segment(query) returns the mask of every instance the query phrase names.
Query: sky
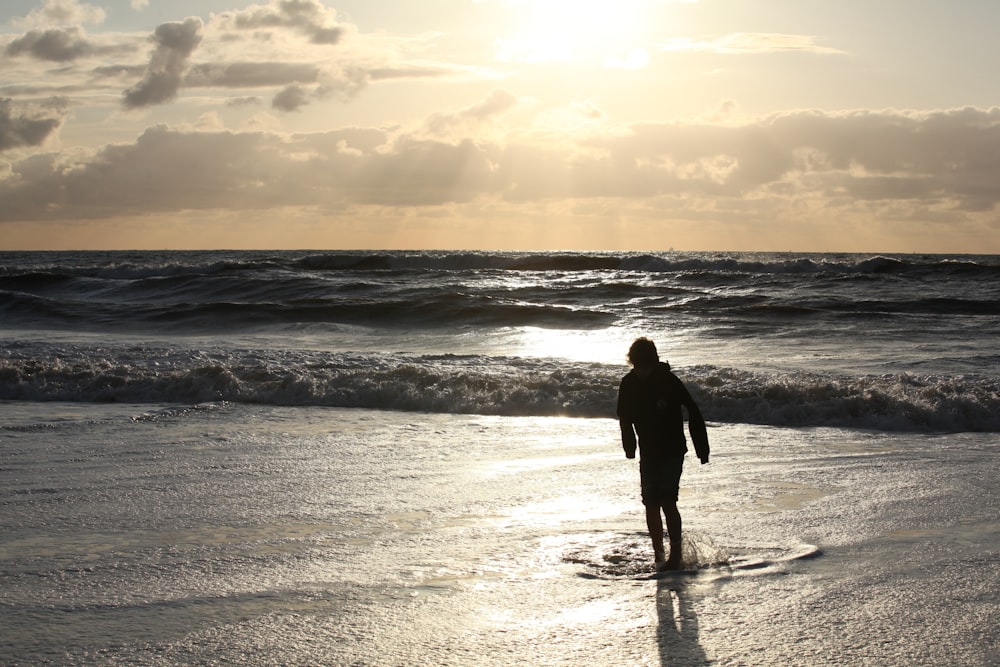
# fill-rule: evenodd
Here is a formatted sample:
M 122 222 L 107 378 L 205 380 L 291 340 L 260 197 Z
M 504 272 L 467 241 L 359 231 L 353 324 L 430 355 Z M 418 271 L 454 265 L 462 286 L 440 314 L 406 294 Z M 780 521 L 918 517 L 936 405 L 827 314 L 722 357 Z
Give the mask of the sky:
M 233 0 L 5 0 L 0 7 L 0 250 L 192 248 L 426 249 L 1000 253 L 1000 39 L 1000 2 L 963 0 L 273 0 L 252 3 Z

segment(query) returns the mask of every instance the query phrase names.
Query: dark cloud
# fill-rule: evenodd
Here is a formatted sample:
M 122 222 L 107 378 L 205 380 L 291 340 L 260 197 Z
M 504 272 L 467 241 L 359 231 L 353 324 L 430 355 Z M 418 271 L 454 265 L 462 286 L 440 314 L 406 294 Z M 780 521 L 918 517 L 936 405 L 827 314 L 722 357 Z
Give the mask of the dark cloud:
M 306 63 L 257 62 L 244 62 L 225 64 L 203 64 L 192 66 L 185 79 L 184 85 L 194 87 L 215 87 L 237 88 L 283 86 L 293 83 L 316 84 L 320 77 L 320 67 Z
M 259 209 L 281 206 L 288 202 L 328 202 L 339 197 L 337 178 L 352 173 L 367 150 L 345 151 L 339 147 L 355 145 L 356 134 L 364 147 L 380 141 L 368 132 L 345 131 L 288 138 L 266 132 L 184 132 L 157 126 L 149 128 L 132 144 L 109 145 L 88 158 L 72 165 L 60 164 L 58 154 L 35 155 L 13 165 L 14 178 L 0 179 L 0 221 L 76 218 L 89 219 L 177 211 L 183 209 Z M 318 144 L 326 155 L 319 162 L 294 157 L 312 151 Z
M 332 45 L 340 42 L 344 35 L 344 28 L 319 28 L 312 31 L 310 37 L 311 41 L 316 44 L 327 45 Z
M 347 30 L 346 26 L 337 23 L 335 10 L 326 7 L 317 0 L 272 0 L 268 5 L 253 5 L 245 10 L 224 14 L 222 18 L 230 20 L 234 27 L 244 30 L 256 30 L 272 28 L 289 28 L 297 30 L 306 35 L 313 44 L 330 45 L 339 43 L 343 38 Z
M 0 221 L 108 217 L 130 214 L 217 208 L 237 210 L 284 206 L 334 207 L 355 204 L 415 206 L 470 201 L 482 196 L 520 201 L 614 197 L 622 211 L 664 197 L 689 210 L 698 205 L 735 211 L 773 211 L 808 200 L 821 210 L 888 205 L 912 215 L 980 215 L 1000 204 L 1000 109 L 964 109 L 929 113 L 877 112 L 839 113 L 804 112 L 781 114 L 738 126 L 670 123 L 640 124 L 608 136 L 570 143 L 567 137 L 541 145 L 509 137 L 493 144 L 471 130 L 465 138 L 434 139 L 363 128 L 288 136 L 271 133 L 197 132 L 150 128 L 133 144 L 108 146 L 85 161 L 69 165 L 59 156 L 37 156 L 12 163 L 12 177 L 0 181 Z M 501 91 L 453 115 L 460 118 L 491 119 L 517 101 Z M 21 125 L 19 145 L 42 140 L 53 126 Z M 284 108 L 294 110 L 308 94 L 307 89 L 289 89 Z M 0 107 L 7 138 L 12 116 L 9 101 Z
M 369 84 L 369 73 L 365 68 L 347 66 L 343 67 L 328 66 L 310 71 L 304 69 L 300 72 L 301 76 L 291 77 L 294 81 L 277 93 L 272 100 L 272 108 L 285 112 L 297 111 L 314 100 L 335 97 L 345 102 L 350 101 Z M 318 83 L 310 88 L 302 84 L 314 81 Z
M 93 54 L 97 49 L 88 41 L 80 28 L 74 27 L 54 28 L 46 30 L 33 30 L 8 44 L 5 50 L 7 56 L 14 57 L 25 55 L 29 55 L 37 59 L 58 62 L 67 62 Z
M 44 104 L 32 107 L 16 106 L 11 99 L 0 99 L 0 152 L 15 148 L 39 146 L 59 128 L 65 118 L 65 102 L 54 100 Z
M 272 108 L 284 112 L 296 111 L 310 103 L 333 98 L 345 103 L 351 101 L 373 81 L 469 75 L 467 70 L 448 65 L 391 63 L 372 54 L 342 51 L 335 60 L 324 55 L 322 50 L 302 48 L 302 61 L 286 61 L 270 47 L 262 50 L 275 60 L 230 61 L 224 57 L 197 62 L 195 56 L 205 35 L 210 35 L 223 53 L 255 53 L 232 45 L 246 46 L 245 35 L 251 30 L 255 39 L 271 40 L 279 53 L 288 42 L 277 37 L 277 31 L 292 32 L 301 47 L 301 35 L 320 45 L 337 44 L 357 27 L 339 20 L 335 11 L 317 0 L 273 0 L 266 4 L 254 4 L 245 9 L 213 15 L 208 32 L 199 17 L 162 24 L 146 39 L 154 45 L 145 65 L 134 63 L 140 36 L 107 35 L 90 39 L 80 26 L 45 27 L 45 23 L 58 16 L 100 19 L 94 7 L 71 0 L 49 0 L 32 25 L 42 25 L 0 46 L 7 58 L 21 57 L 67 64 L 63 69 L 46 72 L 48 76 L 11 83 L 4 89 L 8 96 L 79 93 L 87 86 L 118 86 L 122 91 L 121 104 L 124 109 L 140 109 L 169 102 L 184 88 L 257 89 L 271 88 Z M 83 80 L 84 71 L 69 66 L 80 58 L 114 56 L 90 70 L 90 81 Z
M 156 45 L 142 80 L 124 92 L 122 103 L 125 108 L 132 109 L 145 107 L 171 100 L 176 96 L 181 85 L 191 55 L 201 41 L 202 20 L 193 16 L 182 22 L 173 22 L 161 24 L 155 31 L 153 39 Z
M 307 90 L 298 84 L 291 84 L 280 91 L 272 100 L 272 108 L 286 112 L 296 111 L 309 103 L 309 94 Z
M 855 200 L 955 200 L 960 207 L 979 211 L 1000 203 L 1000 109 L 987 109 L 962 109 L 923 113 L 857 111 L 849 113 L 793 112 L 778 114 L 744 126 L 665 124 L 637 124 L 628 135 L 593 143 L 608 152 L 611 166 L 631 176 L 635 194 L 646 196 L 667 191 L 742 197 L 747 193 L 779 183 L 807 185 L 814 193 L 830 197 L 845 196 Z M 609 186 L 600 186 L 604 175 L 587 186 L 604 191 Z

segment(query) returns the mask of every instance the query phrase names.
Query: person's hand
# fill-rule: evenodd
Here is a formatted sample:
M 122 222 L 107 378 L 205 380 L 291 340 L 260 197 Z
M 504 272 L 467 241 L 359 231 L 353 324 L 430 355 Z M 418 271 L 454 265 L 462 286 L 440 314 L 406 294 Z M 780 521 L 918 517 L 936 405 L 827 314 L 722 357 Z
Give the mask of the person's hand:
M 636 456 L 636 447 L 630 447 L 632 448 L 625 447 L 625 454 L 627 459 L 634 459 Z

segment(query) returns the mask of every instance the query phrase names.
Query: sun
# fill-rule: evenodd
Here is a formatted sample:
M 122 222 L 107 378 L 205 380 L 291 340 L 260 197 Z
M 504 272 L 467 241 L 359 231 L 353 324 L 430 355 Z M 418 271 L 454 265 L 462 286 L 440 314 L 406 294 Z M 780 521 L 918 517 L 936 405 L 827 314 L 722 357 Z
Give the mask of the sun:
M 498 40 L 498 59 L 507 62 L 542 63 L 597 63 L 609 67 L 636 68 L 644 66 L 649 59 L 645 47 L 650 28 L 651 8 L 655 0 L 618 0 L 611 2 L 604 0 L 505 0 L 515 16 L 515 34 Z

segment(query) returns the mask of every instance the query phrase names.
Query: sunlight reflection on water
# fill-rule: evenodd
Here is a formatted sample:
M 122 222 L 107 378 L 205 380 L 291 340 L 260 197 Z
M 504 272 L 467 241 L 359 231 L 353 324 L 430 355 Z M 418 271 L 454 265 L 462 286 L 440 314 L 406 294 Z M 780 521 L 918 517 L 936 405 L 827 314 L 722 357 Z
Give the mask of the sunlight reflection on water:
M 594 331 L 586 330 L 572 330 L 546 329 L 534 327 L 520 327 L 508 331 L 507 352 L 512 356 L 551 358 L 560 358 L 580 362 L 590 362 L 624 366 L 629 336 L 616 328 L 612 328 Z
M 511 460 L 497 461 L 491 464 L 488 474 L 492 475 L 511 474 L 517 474 L 523 472 L 542 470 L 546 468 L 562 468 L 577 465 L 582 465 L 597 459 L 607 459 L 608 455 L 604 453 L 597 454 L 530 458 L 524 458 Z
M 570 522 L 589 521 L 619 516 L 629 508 L 624 504 L 609 503 L 604 500 L 592 500 L 576 495 L 565 495 L 506 508 L 507 515 L 494 520 L 499 526 L 546 527 Z

